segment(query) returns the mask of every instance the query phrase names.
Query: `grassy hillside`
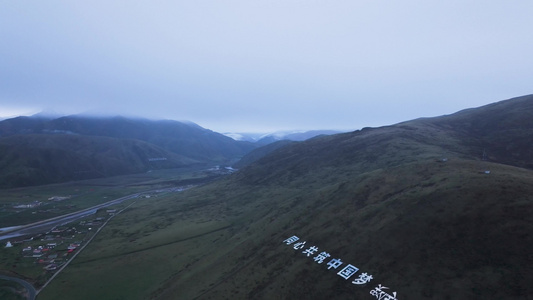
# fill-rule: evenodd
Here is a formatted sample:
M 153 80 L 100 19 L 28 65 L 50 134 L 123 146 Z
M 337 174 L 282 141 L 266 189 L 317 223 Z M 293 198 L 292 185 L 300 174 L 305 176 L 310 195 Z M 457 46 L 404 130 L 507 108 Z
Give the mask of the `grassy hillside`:
M 144 142 L 132 140 L 74 135 L 17 135 L 0 138 L 0 167 L 2 171 L 0 175 L 0 188 L 37 185 L 90 178 L 95 178 L 143 172 L 154 169 L 183 167 L 198 162 Z M 155 161 L 150 161 L 150 158 L 163 158 L 167 160 Z
M 244 156 L 237 162 L 232 166 L 236 168 L 241 168 L 249 165 L 263 157 L 267 155 L 273 151 L 293 143 L 295 142 L 288 140 L 280 140 L 282 141 L 273 142 L 267 145 L 258 148 L 253 150 Z
M 417 120 L 381 128 L 373 128 L 292 144 L 274 151 L 234 174 L 214 183 L 155 201 L 140 201 L 116 218 L 52 285 L 43 290 L 38 299 L 78 298 L 92 299 L 376 299 L 369 293 L 380 284 L 389 288 L 388 293 L 397 292 L 398 299 L 528 299 L 533 292 L 533 255 L 533 171 L 527 168 L 531 163 L 521 139 L 529 139 L 532 97 L 500 102 L 494 112 L 485 107 L 439 118 Z M 361 270 L 347 281 L 336 273 L 349 263 Z M 282 242 L 294 234 L 307 244 L 298 251 Z M 350 282 L 364 272 L 374 277 L 366 285 L 355 285 Z M 323 251 L 332 255 L 322 264 L 317 263 L 312 257 Z M 478 114 L 481 121 L 490 118 L 499 123 L 494 129 L 487 129 L 485 123 L 475 121 Z M 338 269 L 328 269 L 327 264 L 334 257 L 345 263 Z M 301 252 L 315 245 L 319 250 L 311 257 Z M 513 144 L 513 152 L 496 151 L 505 147 L 500 141 Z M 485 161 L 482 154 L 484 149 L 489 155 Z M 504 113 L 505 120 L 498 119 Z
M 90 136 L 102 136 L 123 139 L 134 139 L 144 141 L 181 155 L 197 160 L 213 162 L 224 161 L 240 157 L 255 147 L 250 143 L 236 141 L 223 135 L 201 127 L 195 124 L 169 120 L 152 120 L 136 118 L 117 117 L 91 117 L 75 115 L 51 119 L 35 117 L 20 117 L 0 122 L 0 136 L 6 136 L 15 134 L 34 133 L 63 134 L 67 133 Z
M 38 117 L 21 117 L 0 121 L 0 166 L 2 170 L 0 188 L 18 187 L 76 180 L 142 172 L 155 168 L 172 168 L 202 164 L 218 164 L 229 163 L 238 159 L 255 147 L 252 143 L 240 142 L 203 128 L 195 124 L 167 120 L 157 121 L 119 117 L 98 118 L 94 117 L 72 116 L 51 119 Z M 148 160 L 151 158 L 165 158 L 165 160 Z

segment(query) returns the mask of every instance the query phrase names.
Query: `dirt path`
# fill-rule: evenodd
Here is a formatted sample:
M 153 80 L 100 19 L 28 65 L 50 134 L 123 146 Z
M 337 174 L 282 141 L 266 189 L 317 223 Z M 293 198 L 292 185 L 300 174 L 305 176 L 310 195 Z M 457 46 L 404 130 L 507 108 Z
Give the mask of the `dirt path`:
M 62 271 L 67 267 L 69 263 L 73 261 L 75 257 L 85 249 L 89 244 L 107 224 L 107 223 L 117 215 L 118 215 L 131 206 L 137 202 L 135 200 L 134 202 L 130 204 L 112 216 L 108 219 L 100 226 L 92 237 L 86 242 L 84 244 L 79 250 L 75 251 L 74 255 L 59 269 L 55 272 L 51 278 L 38 290 L 36 291 L 36 295 L 37 295 Z

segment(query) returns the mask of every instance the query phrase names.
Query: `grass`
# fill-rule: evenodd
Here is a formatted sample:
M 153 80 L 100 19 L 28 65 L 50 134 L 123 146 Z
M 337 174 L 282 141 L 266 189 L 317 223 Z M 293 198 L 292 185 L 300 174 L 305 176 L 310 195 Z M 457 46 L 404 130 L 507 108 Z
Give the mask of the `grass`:
M 149 223 L 139 223 L 138 219 L 145 219 L 147 213 L 162 214 L 149 209 L 154 204 L 146 202 L 134 206 L 115 218 L 69 267 L 64 274 L 60 274 L 56 280 L 40 295 L 40 299 L 52 299 L 66 295 L 73 287 L 92 283 L 92 288 L 77 290 L 88 298 L 139 299 L 144 299 L 157 289 L 159 284 L 176 275 L 193 263 L 200 260 L 203 255 L 200 251 L 196 253 L 188 253 L 190 249 L 200 244 L 208 243 L 227 234 L 229 223 L 222 220 L 196 219 L 195 223 L 190 220 L 167 220 L 163 217 L 152 216 Z M 170 201 L 160 197 L 157 201 Z M 133 276 L 124 276 L 129 273 Z M 140 268 L 143 272 L 139 273 Z
M 526 299 L 533 291 L 533 261 L 530 250 L 533 246 L 533 172 L 527 169 L 479 160 L 478 142 L 463 132 L 446 133 L 444 127 L 438 128 L 413 123 L 376 129 L 366 129 L 349 134 L 327 137 L 280 149 L 237 173 L 207 185 L 174 194 L 163 195 L 140 201 L 113 220 L 58 278 L 39 295 L 40 299 L 74 298 L 100 299 L 370 299 L 369 291 L 380 283 L 398 293 L 398 299 L 473 299 L 477 298 Z M 294 235 L 347 264 L 352 264 L 375 278 L 369 285 L 357 286 L 337 275 L 337 270 L 329 270 L 281 241 Z
M 69 183 L 23 188 L 0 190 L 0 228 L 31 223 L 88 208 L 120 197 L 144 191 L 179 185 L 183 181 L 194 179 L 208 178 L 211 174 L 203 172 L 200 168 L 187 168 L 189 169 L 155 170 L 149 173 L 137 174 L 73 182 Z M 14 209 L 13 205 L 33 203 L 37 201 L 43 203 L 35 208 L 23 209 Z M 71 198 L 58 202 L 47 200 L 54 196 L 62 196 Z
M 139 203 L 110 223 L 102 233 L 55 282 L 40 294 L 40 299 L 54 299 L 60 296 L 86 295 L 86 299 L 104 298 L 121 299 L 200 299 L 299 298 L 317 299 L 328 297 L 334 288 L 339 299 L 358 297 L 367 299 L 370 287 L 356 287 L 325 268 L 280 242 L 294 233 L 323 250 L 374 275 L 376 281 L 397 290 L 400 296 L 441 299 L 448 297 L 487 294 L 487 290 L 467 290 L 474 286 L 487 287 L 488 283 L 510 286 L 489 291 L 495 295 L 510 293 L 512 284 L 523 286 L 529 275 L 521 279 L 512 274 L 506 263 L 516 267 L 526 255 L 519 245 L 504 248 L 491 245 L 496 241 L 512 241 L 520 234 L 528 235 L 528 228 L 517 229 L 531 218 L 524 213 L 531 210 L 530 194 L 533 175 L 530 171 L 502 165 L 456 159 L 443 164 L 430 159 L 393 168 L 358 174 L 339 172 L 331 184 L 273 188 L 269 186 L 235 187 L 230 179 L 224 179 L 208 186 Z M 489 175 L 482 173 L 487 165 L 493 171 Z M 505 221 L 514 217 L 519 219 L 516 224 Z M 516 261 L 508 260 L 507 256 L 516 257 Z M 506 226 L 496 225 L 504 221 Z
M 6 225 L 12 225 L 31 222 L 77 210 L 120 197 L 148 189 L 152 190 L 164 187 L 177 186 L 184 180 L 208 178 L 210 174 L 195 168 L 187 170 L 176 170 L 172 172 L 168 170 L 151 172 L 147 174 L 140 174 L 110 178 L 106 180 L 90 180 L 58 185 L 52 185 L 30 188 L 7 190 L 0 191 L 3 203 L 7 206 L 15 200 L 19 203 L 30 203 L 40 199 L 46 199 L 52 196 L 58 196 L 71 195 L 72 190 L 79 194 L 69 199 L 39 206 L 38 209 L 30 209 L 9 215 L 5 212 L 2 222 Z M 156 231 L 170 224 L 167 217 L 163 217 L 163 211 L 158 211 L 159 217 L 155 216 L 149 226 L 145 226 L 135 218 L 136 223 L 126 222 L 124 226 L 128 229 L 126 235 L 115 241 L 113 237 L 102 234 L 105 239 L 109 238 L 111 243 L 119 244 L 125 240 L 138 239 L 137 248 L 130 250 L 134 252 L 149 248 L 162 246 L 166 243 L 174 243 L 170 231 Z M 33 283 L 37 287 L 41 286 L 52 274 L 43 270 L 43 265 L 37 264 L 35 258 L 22 257 L 22 246 L 18 244 L 11 248 L 0 247 L 0 269 L 14 276 L 21 277 Z M 175 237 L 176 241 L 189 238 L 186 234 L 200 235 L 228 225 L 224 222 L 212 222 L 202 221 L 201 225 L 190 228 L 190 224 L 179 224 L 186 229 L 183 234 Z M 86 240 L 87 233 L 73 237 L 59 246 L 54 250 L 61 254 L 65 252 L 70 240 Z M 166 192 L 151 193 L 153 200 L 160 200 L 173 194 Z M 36 239 L 37 240 L 23 243 L 24 247 L 29 246 L 36 247 L 47 243 Z M 139 198 L 138 212 L 144 210 L 149 204 L 143 203 L 146 198 Z M 53 212 L 48 214 L 40 212 L 53 206 L 57 209 Z M 127 205 L 130 201 L 112 207 L 119 210 Z M 100 216 L 98 214 L 87 218 L 91 219 Z M 78 220 L 74 226 L 78 227 Z M 114 235 L 115 229 L 110 233 Z M 124 254 L 119 252 L 114 255 Z M 60 248 L 64 248 L 62 253 Z

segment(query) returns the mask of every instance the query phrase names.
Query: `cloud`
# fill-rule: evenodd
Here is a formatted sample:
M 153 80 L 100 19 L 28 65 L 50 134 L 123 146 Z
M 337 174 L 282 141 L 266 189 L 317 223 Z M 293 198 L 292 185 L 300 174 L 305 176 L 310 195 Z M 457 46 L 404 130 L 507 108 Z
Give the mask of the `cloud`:
M 525 2 L 496 1 L 451 1 L 441 2 L 415 1 L 388 2 L 364 1 L 204 1 L 182 2 L 166 1 L 146 2 L 116 1 L 68 2 L 54 1 L 43 3 L 3 2 L 0 6 L 0 39 L 10 42 L 0 44 L 0 95 L 8 104 L 70 112 L 94 111 L 159 118 L 187 119 L 220 131 L 238 130 L 242 128 L 309 129 L 327 128 L 344 129 L 383 125 L 421 116 L 440 115 L 464 108 L 531 93 L 529 79 L 533 77 L 533 62 L 528 58 L 533 50 L 533 41 L 530 37 L 532 4 Z

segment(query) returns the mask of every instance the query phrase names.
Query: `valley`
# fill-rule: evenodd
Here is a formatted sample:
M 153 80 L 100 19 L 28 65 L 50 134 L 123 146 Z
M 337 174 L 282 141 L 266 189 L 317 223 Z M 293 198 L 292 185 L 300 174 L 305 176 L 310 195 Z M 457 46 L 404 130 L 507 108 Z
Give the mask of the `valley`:
M 98 218 L 109 214 L 107 210 L 128 208 L 115 215 L 55 279 L 39 293 L 38 299 L 364 299 L 476 299 L 528 299 L 533 293 L 533 258 L 530 250 L 533 245 L 533 153 L 530 146 L 533 142 L 533 96 L 524 96 L 441 117 L 416 119 L 393 125 L 313 138 L 302 142 L 288 142 L 256 149 L 244 155 L 238 170 L 228 167 L 164 170 L 57 185 L 5 190 L 6 220 L 14 220 L 12 207 L 35 203 L 37 194 L 44 198 L 75 196 L 61 201 L 82 208 L 81 199 L 88 199 L 85 208 L 130 195 L 137 195 L 118 205 L 97 211 Z M 28 267 L 27 275 L 20 276 L 42 284 L 43 268 L 34 268 L 37 263 L 20 259 L 21 249 L 3 248 L 3 273 L 15 275 Z M 24 215 L 35 219 L 46 206 L 32 206 Z M 76 230 L 96 220 L 77 220 Z M 4 227 L 21 225 L 13 221 L 4 221 Z
M 0 300 L 468 300 L 472 299 L 533 300 L 533 33 L 533 1 L 239 1 L 0 1 Z
M 527 273 L 512 274 L 514 269 L 500 265 L 499 269 L 505 276 L 482 273 L 487 259 L 508 261 L 507 257 L 514 257 L 523 263 L 528 251 L 520 244 L 512 244 L 518 238 L 527 242 L 528 228 L 523 225 L 531 205 L 527 198 L 533 178 L 532 172 L 492 163 L 468 161 L 452 157 L 442 163 L 436 154 L 434 158 L 400 167 L 356 175 L 347 171 L 335 173 L 335 181 L 344 183 L 323 183 L 316 186 L 306 180 L 295 185 L 275 188 L 267 185 L 236 187 L 229 176 L 211 185 L 158 199 L 157 205 L 152 200 L 139 202 L 116 218 L 70 266 L 39 297 L 52 300 L 60 295 L 75 295 L 81 291 L 91 299 L 113 295 L 135 299 L 172 299 L 269 298 L 276 297 L 320 299 L 334 293 L 336 297 L 372 299 L 370 292 L 381 284 L 397 294 L 399 300 L 413 293 L 424 297 L 442 299 L 458 294 L 475 293 L 471 288 L 480 285 L 487 287 L 486 281 L 503 280 L 508 284 L 527 285 Z M 345 263 L 337 269 L 328 269 L 329 258 L 321 265 L 302 252 L 314 246 Z M 362 270 L 347 281 L 336 273 L 349 264 Z M 309 245 L 297 250 L 284 241 L 291 236 L 297 236 Z M 373 275 L 370 283 L 355 285 L 351 282 L 363 273 Z M 512 195 L 500 212 L 501 185 Z M 498 283 L 491 293 L 514 291 Z M 323 178 L 328 171 L 313 175 Z M 489 167 L 490 175 L 484 172 Z
M 12 226 L 0 228 L 0 240 L 7 245 L 2 250 L 2 258 L 0 269 L 2 273 L 23 278 L 38 289 L 37 294 L 43 288 L 81 252 L 104 226 L 114 217 L 137 201 L 145 201 L 150 198 L 164 197 L 169 194 L 183 191 L 196 185 L 211 181 L 215 178 L 224 175 L 218 168 L 202 169 L 194 168 L 185 170 L 166 170 L 162 172 L 150 172 L 149 176 L 143 175 L 134 175 L 112 178 L 72 183 L 65 185 L 48 186 L 35 188 L 41 192 L 37 196 L 29 191 L 33 189 L 13 190 L 3 192 L 4 206 L 18 208 L 17 224 L 9 223 L 13 219 L 12 214 L 6 213 L 1 221 Z M 57 194 L 73 188 L 77 191 L 82 187 L 90 189 L 92 195 L 86 195 L 83 199 L 99 198 L 100 193 L 105 191 L 106 195 L 112 195 L 126 193 L 134 190 L 141 191 L 109 201 L 109 196 L 104 196 L 99 200 L 106 202 L 75 212 L 70 211 L 77 208 L 80 200 L 73 196 L 53 196 L 46 199 L 53 204 L 39 202 L 33 197 L 43 197 L 42 191 Z M 25 194 L 16 198 L 28 198 L 23 203 L 31 203 L 12 205 L 7 201 L 19 193 Z M 53 205 L 55 217 L 49 219 L 41 219 L 49 215 L 43 209 Z M 27 292 L 7 292 L 6 297 L 16 297 L 17 293 Z M 93 203 L 96 199 L 90 201 L 85 200 L 83 207 L 88 204 Z M 59 209 L 56 204 L 57 201 L 65 203 Z M 17 277 L 3 276 L 4 280 Z M 136 185 L 134 189 L 127 189 L 132 185 Z M 36 219 L 39 221 L 32 223 L 27 223 Z M 6 287 L 12 284 L 6 281 Z

